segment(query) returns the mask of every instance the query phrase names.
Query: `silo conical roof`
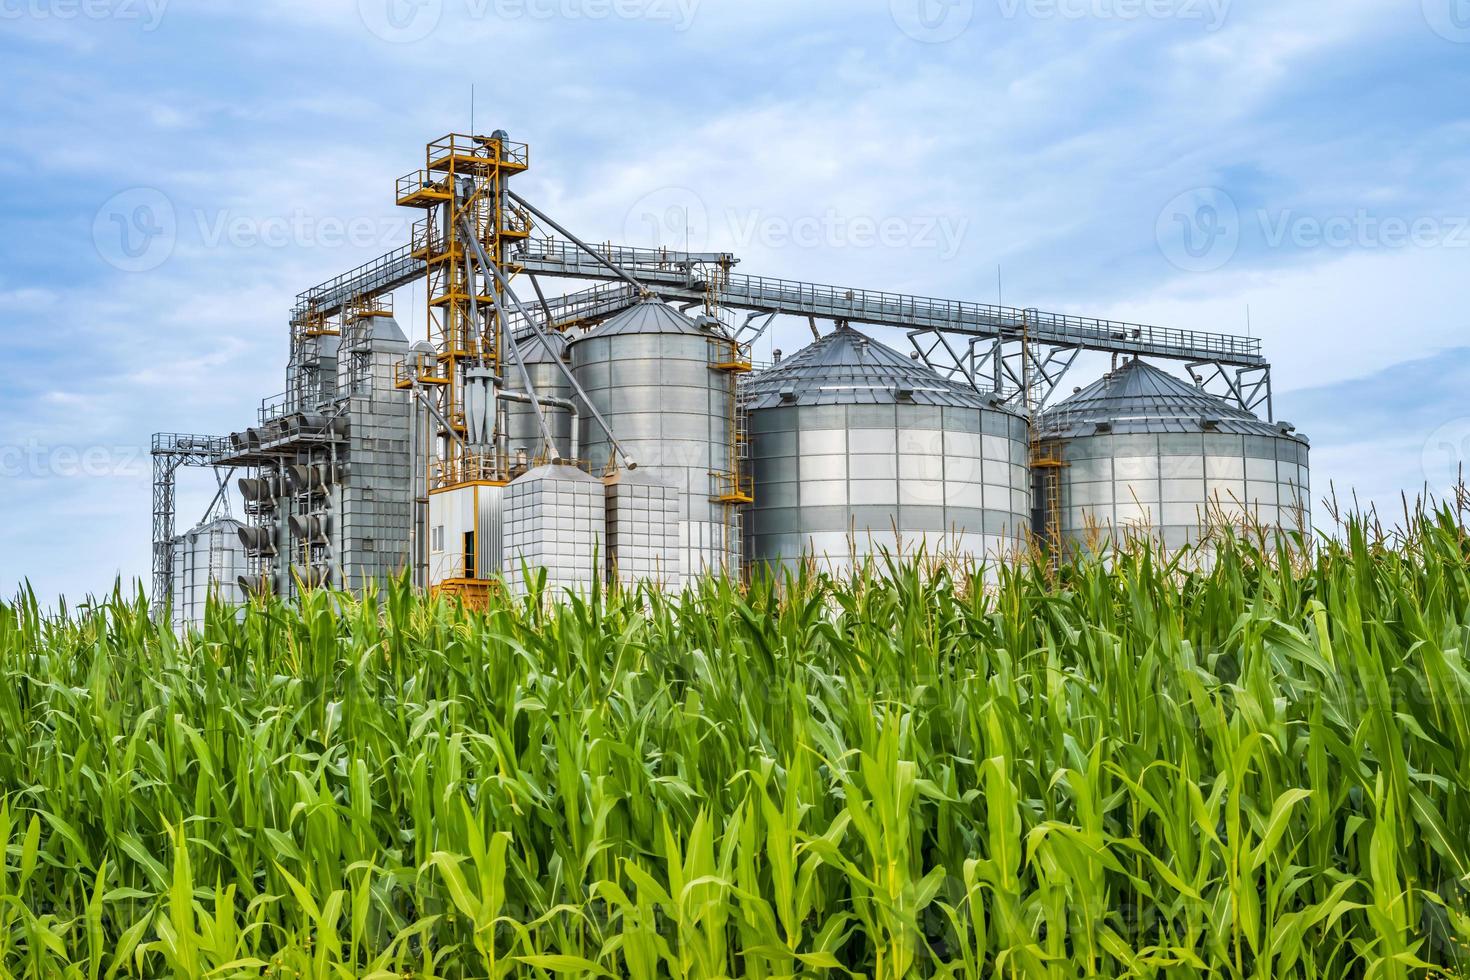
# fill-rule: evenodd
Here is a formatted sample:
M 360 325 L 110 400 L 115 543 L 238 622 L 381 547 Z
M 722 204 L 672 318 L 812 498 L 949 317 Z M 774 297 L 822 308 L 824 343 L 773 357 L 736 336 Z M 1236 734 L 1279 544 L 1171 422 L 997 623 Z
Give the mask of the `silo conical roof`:
M 705 330 L 694 320 L 657 299 L 644 299 L 607 320 L 593 331 L 585 336 L 598 338 L 621 335 L 676 334 L 710 336 L 710 331 Z
M 535 364 L 550 363 L 564 356 L 568 343 L 566 336 L 559 331 L 546 334 L 552 351 L 556 352 L 554 358 L 548 347 L 529 332 L 518 337 L 518 346 L 522 360 L 527 366 Z
M 223 533 L 233 542 L 237 531 L 246 525 L 231 517 L 222 516 L 204 520 L 189 530 L 175 537 L 175 541 L 187 539 L 196 540 L 198 536 L 216 531 Z
M 905 355 L 849 327 L 842 325 L 785 361 L 752 377 L 742 390 L 750 410 L 789 405 L 880 404 L 897 403 L 997 410 L 991 398 L 961 383 L 949 381 L 923 363 Z
M 1038 429 L 1047 438 L 1078 438 L 1096 434 L 1098 424 L 1107 423 L 1110 432 L 1120 434 L 1193 433 L 1205 430 L 1231 434 L 1300 438 L 1230 402 L 1143 361 L 1133 359 L 1047 410 L 1038 422 Z

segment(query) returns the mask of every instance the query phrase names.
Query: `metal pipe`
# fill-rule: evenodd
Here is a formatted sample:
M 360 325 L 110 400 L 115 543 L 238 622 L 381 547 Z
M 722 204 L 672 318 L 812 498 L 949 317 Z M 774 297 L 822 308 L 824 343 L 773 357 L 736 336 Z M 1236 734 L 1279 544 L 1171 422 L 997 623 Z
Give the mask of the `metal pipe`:
M 482 337 L 484 332 L 479 315 L 477 297 L 477 283 L 472 260 L 467 252 L 464 259 L 466 271 L 471 320 Z M 472 229 L 466 219 L 462 223 L 462 230 L 472 235 Z M 482 365 L 484 356 L 482 345 L 479 358 Z
M 496 442 L 500 460 L 505 461 L 509 459 L 508 411 L 504 399 L 500 397 L 501 390 L 497 387 L 494 409 L 496 421 L 497 438 Z
M 411 519 L 409 530 L 409 563 L 411 579 L 415 587 L 422 588 L 426 584 L 420 581 L 420 549 L 424 517 L 420 506 L 419 485 L 420 476 L 419 451 L 421 417 L 417 397 L 410 397 L 409 462 L 410 479 L 409 498 Z
M 553 462 L 559 462 L 565 459 L 576 460 L 579 447 L 578 427 L 580 420 L 580 414 L 573 399 L 567 399 L 551 396 L 539 396 L 541 404 L 564 409 L 571 415 L 570 456 L 566 457 L 553 456 Z M 521 403 L 531 403 L 532 399 L 523 392 L 511 391 L 502 391 L 502 397 L 506 400 Z
M 564 362 L 530 312 L 520 300 L 511 287 L 508 279 L 499 268 L 485 261 L 484 249 L 476 239 L 470 240 L 485 267 L 489 269 L 501 286 L 506 296 L 520 314 L 525 318 L 533 333 L 571 385 L 599 426 L 603 430 L 627 469 L 636 469 L 637 463 L 625 451 L 608 424 Z M 548 306 L 534 277 L 532 281 L 544 307 Z M 550 442 L 549 430 L 546 436 Z M 548 325 L 552 322 L 548 316 Z M 526 383 L 530 387 L 529 378 Z
M 444 416 L 428 399 L 424 397 L 422 391 L 417 387 L 413 390 L 420 402 L 440 424 L 446 431 L 448 438 L 460 441 L 463 445 L 463 438 L 456 432 Z
M 223 517 L 232 518 L 227 492 L 230 479 L 234 476 L 236 468 L 231 466 L 222 480 L 219 476 L 219 467 L 214 467 L 218 486 L 217 492 L 204 513 L 204 520 L 208 521 L 215 508 L 223 502 L 224 508 Z
M 418 553 L 420 564 L 419 571 L 421 587 L 427 589 L 429 585 L 430 555 L 432 543 L 432 531 L 430 522 L 429 463 L 434 450 L 433 437 L 429 424 L 429 414 L 420 410 L 416 417 L 418 432 L 418 456 L 414 464 L 416 475 L 415 491 L 420 523 Z M 416 398 L 416 407 L 421 408 Z
M 528 372 L 524 364 L 518 345 L 510 331 L 501 329 L 510 319 L 496 291 L 492 289 L 489 294 L 496 309 L 498 323 L 497 327 L 498 335 L 510 349 L 524 389 L 530 395 L 530 403 L 547 450 L 553 458 L 558 458 L 559 451 L 543 414 Z M 490 263 L 481 243 L 473 234 L 467 218 L 462 218 L 462 227 L 483 267 L 493 270 L 498 274 L 496 266 Z M 503 440 L 509 438 L 497 410 L 497 425 L 500 429 Z M 468 253 L 465 260 L 468 267 L 472 265 Z M 473 273 L 470 281 L 473 288 Z
M 603 265 L 630 284 L 644 293 L 652 296 L 657 295 L 619 266 L 583 242 L 547 215 L 513 191 L 507 191 L 510 197 L 565 238 L 582 249 Z
M 571 417 L 569 436 L 571 458 L 574 460 L 579 459 L 580 419 L 580 414 L 577 409 L 574 400 L 568 399 L 566 403 Z

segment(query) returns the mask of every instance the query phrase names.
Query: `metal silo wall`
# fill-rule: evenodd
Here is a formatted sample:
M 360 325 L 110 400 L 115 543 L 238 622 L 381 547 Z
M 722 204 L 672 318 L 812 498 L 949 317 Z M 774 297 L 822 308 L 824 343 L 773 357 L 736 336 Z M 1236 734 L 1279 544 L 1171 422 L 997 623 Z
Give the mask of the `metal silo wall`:
M 603 482 L 572 466 L 548 465 L 530 470 L 505 487 L 503 537 L 506 587 L 512 595 L 523 596 L 531 590 L 527 575 L 535 576 L 544 568 L 548 593 L 559 598 L 566 589 L 585 596 L 602 576 L 607 544 L 605 490 Z
M 371 582 L 381 586 L 404 571 L 410 561 L 410 534 L 413 521 L 411 483 L 415 462 L 410 455 L 411 407 L 405 393 L 389 390 L 375 391 L 371 397 L 353 396 L 346 405 L 350 421 L 347 465 L 340 467 L 342 479 L 331 499 L 335 518 L 332 528 L 334 556 L 341 575 L 335 585 L 359 592 Z
M 573 372 L 640 470 L 680 491 L 680 565 L 685 576 L 707 571 L 733 573 L 739 570 L 740 534 L 737 512 L 712 499 L 715 484 L 710 472 L 729 469 L 733 420 L 727 379 L 711 367 L 710 337 L 696 334 L 654 333 L 623 333 L 600 337 L 594 334 L 571 344 Z M 602 474 L 612 459 L 612 446 L 591 417 L 582 417 L 582 455 L 594 474 Z
M 1011 414 L 972 408 L 898 404 L 771 407 L 750 412 L 755 502 L 748 515 L 751 562 L 790 564 L 803 556 L 815 556 L 834 572 L 849 568 L 854 559 L 881 551 L 912 553 L 922 543 L 928 552 L 975 559 L 1007 555 L 1030 527 L 1031 494 L 1026 423 Z
M 1307 444 L 1295 438 L 1203 432 L 1199 433 L 1104 434 L 1063 440 L 1061 533 L 1065 542 L 1087 543 L 1091 527 L 1119 530 L 1148 528 L 1167 549 L 1178 549 L 1199 541 L 1204 514 L 1220 514 L 1236 523 L 1247 515 L 1266 526 L 1310 533 L 1310 480 Z
M 372 583 L 382 586 L 409 567 L 413 513 L 412 482 L 415 470 L 422 473 L 426 460 L 410 458 L 412 411 L 409 393 L 395 388 L 395 367 L 410 351 L 394 323 L 390 337 L 386 325 L 378 324 L 378 331 L 360 347 L 360 390 L 344 399 L 340 407 L 349 420 L 346 453 L 330 498 L 333 561 L 337 575 L 333 585 L 359 592 Z
M 641 468 L 634 471 L 623 471 L 605 481 L 607 579 L 628 586 L 648 584 L 669 592 L 676 592 L 682 587 L 679 545 L 679 491 L 649 478 Z
M 174 544 L 173 588 L 173 625 L 178 631 L 203 626 L 208 600 L 212 592 L 224 603 L 239 603 L 244 600 L 236 580 L 247 572 L 247 562 L 243 545 L 238 538 L 239 522 L 229 519 L 221 519 L 196 528 L 176 538 Z
M 509 452 L 513 455 L 522 448 L 533 461 L 543 453 L 543 440 L 532 405 L 509 401 L 506 408 Z M 571 386 L 556 364 L 544 360 L 526 364 L 526 371 L 539 398 L 551 397 L 571 400 L 573 396 Z M 570 454 L 571 416 L 565 409 L 542 404 L 542 410 L 560 454 Z M 504 369 L 508 379 L 508 390 L 523 391 L 519 370 L 511 363 Z

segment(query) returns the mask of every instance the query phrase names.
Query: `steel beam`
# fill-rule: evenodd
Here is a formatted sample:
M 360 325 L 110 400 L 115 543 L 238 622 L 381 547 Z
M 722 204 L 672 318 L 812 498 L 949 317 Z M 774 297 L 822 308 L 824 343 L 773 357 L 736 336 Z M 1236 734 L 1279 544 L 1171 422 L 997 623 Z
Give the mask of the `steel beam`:
M 153 435 L 151 452 L 153 463 L 153 520 L 152 525 L 153 573 L 152 607 L 156 615 L 164 608 L 171 592 L 173 573 L 173 541 L 176 534 L 176 478 L 178 469 L 185 466 L 214 467 L 230 452 L 229 439 L 195 434 L 157 433 Z

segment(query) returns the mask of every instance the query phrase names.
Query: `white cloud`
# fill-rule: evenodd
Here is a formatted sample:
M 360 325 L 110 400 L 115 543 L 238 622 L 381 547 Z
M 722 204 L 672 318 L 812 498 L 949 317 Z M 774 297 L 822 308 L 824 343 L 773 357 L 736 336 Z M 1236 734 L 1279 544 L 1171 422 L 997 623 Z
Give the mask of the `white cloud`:
M 1423 356 L 1441 347 L 1462 343 L 1470 326 L 1470 280 L 1464 273 L 1470 250 L 1449 248 L 1371 253 L 1347 253 L 1317 264 L 1289 263 L 1275 269 L 1229 271 L 1197 276 L 1185 273 L 1129 301 L 1102 305 L 1100 313 L 1119 319 L 1230 333 L 1245 333 L 1247 306 L 1256 336 L 1262 337 L 1278 391 L 1286 392 L 1370 374 L 1383 367 Z

